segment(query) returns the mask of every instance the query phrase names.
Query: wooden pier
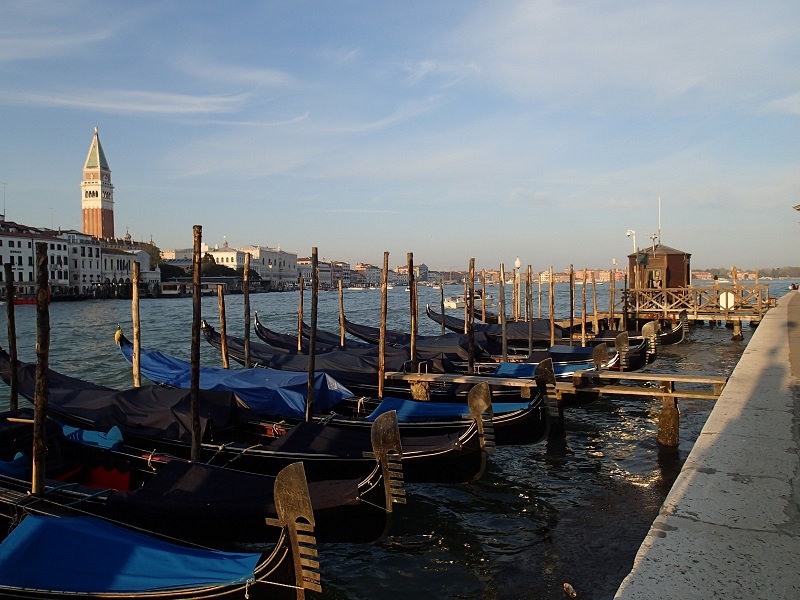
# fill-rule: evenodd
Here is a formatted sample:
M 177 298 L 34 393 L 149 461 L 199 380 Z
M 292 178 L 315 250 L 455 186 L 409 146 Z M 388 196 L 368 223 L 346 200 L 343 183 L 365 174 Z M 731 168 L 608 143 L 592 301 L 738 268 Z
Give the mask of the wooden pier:
M 644 372 L 622 372 L 592 369 L 578 372 L 568 381 L 553 379 L 551 364 L 549 370 L 545 369 L 536 379 L 494 377 L 477 375 L 394 372 L 387 372 L 384 378 L 409 382 L 414 398 L 418 400 L 430 400 L 430 383 L 469 384 L 487 383 L 494 386 L 521 388 L 521 397 L 531 398 L 531 389 L 543 383 L 548 387 L 548 407 L 556 422 L 555 431 L 563 432 L 563 426 L 565 398 L 605 394 L 653 397 L 662 399 L 662 409 L 659 419 L 658 442 L 665 446 L 678 446 L 679 412 L 677 406 L 677 398 L 688 398 L 716 400 L 723 391 L 728 377 L 709 375 Z M 622 381 L 636 382 L 640 385 L 618 385 Z M 698 388 L 699 386 L 710 386 L 711 390 Z M 681 389 L 677 388 L 675 384 L 681 384 Z

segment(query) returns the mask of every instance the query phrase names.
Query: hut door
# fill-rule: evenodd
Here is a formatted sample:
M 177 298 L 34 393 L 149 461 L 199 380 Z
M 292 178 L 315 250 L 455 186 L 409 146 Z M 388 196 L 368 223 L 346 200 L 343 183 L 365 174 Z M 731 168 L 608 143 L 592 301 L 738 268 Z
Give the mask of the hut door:
M 651 288 L 662 288 L 666 286 L 667 268 L 667 257 L 663 255 L 657 255 L 655 256 L 651 256 L 647 269 L 645 283 L 646 287 Z

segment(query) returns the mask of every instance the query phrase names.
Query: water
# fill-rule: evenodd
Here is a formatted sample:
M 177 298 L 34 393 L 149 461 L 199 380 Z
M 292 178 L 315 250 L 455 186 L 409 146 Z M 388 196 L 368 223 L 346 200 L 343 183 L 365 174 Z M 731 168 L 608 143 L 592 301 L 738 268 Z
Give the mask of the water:
M 673 450 L 660 449 L 655 441 L 660 400 L 608 396 L 588 406 L 566 410 L 566 438 L 531 446 L 501 447 L 491 457 L 487 474 L 479 482 L 465 485 L 408 485 L 408 504 L 400 507 L 389 539 L 371 545 L 320 544 L 324 598 L 341 599 L 381 598 L 403 600 L 410 598 L 563 599 L 563 582 L 572 583 L 581 598 L 610 599 L 629 570 L 636 552 L 711 409 L 710 401 L 681 399 L 680 447 Z M 112 341 L 118 325 L 131 337 L 131 302 L 105 300 L 51 305 L 51 369 L 114 387 L 131 387 L 130 368 Z M 693 327 L 682 344 L 664 347 L 650 370 L 661 372 L 692 371 L 729 376 L 753 331 L 745 325 L 743 342 L 731 342 L 731 329 L 705 326 Z M 142 345 L 189 359 L 191 345 L 192 300 L 188 299 L 148 299 L 141 301 Z M 264 323 L 274 330 L 289 332 L 295 330 L 298 292 L 252 295 L 249 302 Z M 345 307 L 349 320 L 377 326 L 380 314 L 379 291 L 345 291 Z M 35 361 L 35 306 L 17 306 L 18 351 L 21 360 Z M 391 328 L 409 330 L 408 294 L 400 287 L 389 292 L 389 319 Z M 338 293 L 319 293 L 319 328 L 337 331 Z M 439 291 L 420 287 L 419 334 L 438 335 L 440 327 L 424 316 L 424 303 L 438 306 Z M 226 297 L 227 330 L 234 336 L 243 330 L 242 296 Z M 219 323 L 216 297 L 202 299 L 203 315 L 214 327 Z M 556 315 L 568 317 L 568 287 L 557 285 Z M 203 341 L 200 354 L 203 364 L 220 366 L 220 354 Z M 608 286 L 597 286 L 599 311 L 608 310 Z M 771 295 L 780 296 L 788 289 L 788 282 L 773 283 Z M 310 321 L 310 294 L 306 293 L 305 320 Z M 458 286 L 447 286 L 446 295 L 460 293 Z M 6 392 L 0 392 L 7 407 Z

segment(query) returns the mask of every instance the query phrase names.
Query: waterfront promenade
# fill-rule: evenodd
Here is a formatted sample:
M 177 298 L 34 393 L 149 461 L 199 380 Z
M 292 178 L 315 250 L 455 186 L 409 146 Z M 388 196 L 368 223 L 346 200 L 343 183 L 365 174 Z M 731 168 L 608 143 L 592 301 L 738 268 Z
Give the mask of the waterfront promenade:
M 759 325 L 708 419 L 636 557 L 633 568 L 614 596 L 620 600 L 715 598 L 736 599 L 800 599 L 800 345 L 800 292 L 789 292 L 770 310 Z

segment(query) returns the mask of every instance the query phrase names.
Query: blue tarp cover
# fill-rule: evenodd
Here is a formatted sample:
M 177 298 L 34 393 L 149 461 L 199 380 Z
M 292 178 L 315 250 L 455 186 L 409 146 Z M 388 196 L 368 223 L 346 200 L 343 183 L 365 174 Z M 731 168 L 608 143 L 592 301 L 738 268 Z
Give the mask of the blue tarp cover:
M 387 397 L 381 403 L 365 420 L 374 421 L 379 415 L 392 410 L 397 411 L 398 422 L 404 422 L 427 421 L 439 419 L 452 419 L 470 415 L 469 406 L 465 403 L 419 401 Z M 493 406 L 493 412 L 497 414 L 531 408 L 531 403 L 498 403 Z
M 260 555 L 251 553 L 232 553 L 182 547 L 131 531 L 92 517 L 61 518 L 29 515 L 10 533 L 0 546 L 0 589 L 6 586 L 68 592 L 139 592 L 208 586 L 242 584 L 253 577 Z
M 200 388 L 206 390 L 229 391 L 234 393 L 253 411 L 261 415 L 304 419 L 305 407 L 308 388 L 308 374 L 301 372 L 283 371 L 263 368 L 241 369 L 228 369 L 209 367 L 200 367 Z M 187 389 L 191 387 L 191 363 L 157 351 L 142 349 L 140 362 L 142 374 L 152 381 L 176 388 Z M 314 408 L 317 413 L 327 411 L 345 398 L 353 397 L 352 392 L 325 373 L 317 372 L 315 376 Z M 123 355 L 128 361 L 132 361 L 132 344 L 123 343 L 119 345 Z
M 491 375 L 499 377 L 532 378 L 535 376 L 536 367 L 538 363 L 522 363 L 500 362 L 495 370 Z M 556 377 L 567 375 L 579 371 L 594 368 L 594 364 L 587 363 L 583 364 L 566 364 L 562 365 L 556 364 L 553 365 L 554 373 Z

